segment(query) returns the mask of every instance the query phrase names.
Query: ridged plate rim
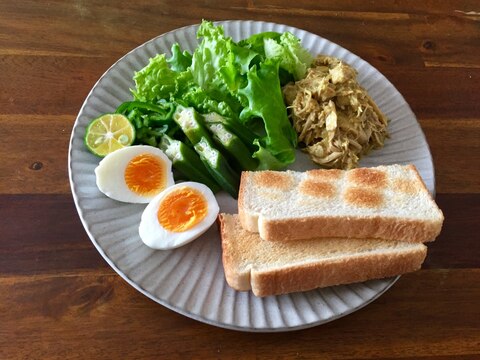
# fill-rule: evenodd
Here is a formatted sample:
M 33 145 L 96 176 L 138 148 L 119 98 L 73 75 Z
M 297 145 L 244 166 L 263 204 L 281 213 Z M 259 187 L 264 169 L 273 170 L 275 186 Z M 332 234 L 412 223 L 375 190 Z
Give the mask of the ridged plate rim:
M 121 277 L 137 290 L 158 303 L 174 311 L 196 320 L 212 325 L 235 330 L 254 332 L 272 332 L 298 330 L 315 326 L 335 320 L 362 308 L 381 296 L 398 280 L 400 276 L 356 284 L 313 290 L 309 292 L 263 298 L 255 298 L 251 292 L 237 292 L 225 285 L 221 260 L 207 265 L 208 259 L 204 260 L 202 276 L 213 276 L 211 287 L 221 286 L 220 305 L 228 301 L 234 305 L 230 313 L 227 305 L 219 307 L 218 313 L 205 311 L 206 302 L 210 300 L 220 301 L 213 297 L 204 299 L 204 304 L 196 304 L 193 293 L 204 290 L 195 288 L 185 297 L 181 292 L 192 286 L 193 279 L 185 283 L 189 269 L 184 270 L 190 260 L 198 268 L 196 261 L 204 256 L 206 251 L 218 251 L 218 244 L 212 244 L 211 236 L 219 236 L 211 231 L 206 234 L 207 240 L 202 245 L 198 245 L 203 239 L 199 239 L 182 250 L 178 249 L 182 271 L 186 271 L 180 280 L 162 283 L 158 286 L 167 286 L 171 283 L 175 287 L 170 295 L 162 288 L 163 294 L 156 293 L 153 288 L 137 279 L 137 271 L 143 271 L 143 265 L 157 255 L 146 252 L 137 234 L 130 234 L 124 242 L 107 248 L 106 243 L 114 241 L 113 237 L 124 235 L 117 227 L 118 221 L 111 219 L 104 223 L 95 222 L 96 215 L 106 216 L 111 208 L 125 214 L 130 223 L 128 229 L 134 228 L 143 208 L 137 205 L 120 204 L 105 198 L 96 190 L 93 169 L 99 159 L 88 153 L 83 144 L 83 130 L 92 114 L 111 111 L 113 105 L 105 102 L 125 101 L 130 98 L 125 98 L 134 71 L 140 69 L 159 48 L 170 55 L 170 43 L 184 39 L 190 47 L 196 41 L 191 38 L 199 24 L 180 28 L 158 36 L 132 50 L 117 61 L 101 76 L 88 95 L 79 112 L 72 130 L 68 155 L 68 168 L 72 195 L 81 221 L 90 239 L 100 254 Z M 312 33 L 286 25 L 260 21 L 229 20 L 215 23 L 224 26 L 226 35 L 231 36 L 236 40 L 260 31 L 289 31 L 301 39 L 303 44 L 315 54 L 320 52 L 342 58 L 359 70 L 359 81 L 370 93 L 384 112 L 393 114 L 390 126 L 398 136 L 392 136 L 391 145 L 387 142 L 385 148 L 371 154 L 361 162 L 362 166 L 371 166 L 394 162 L 415 163 L 430 192 L 435 193 L 434 167 L 430 151 L 424 135 L 412 111 L 402 96 L 388 80 L 372 66 L 343 47 Z M 219 201 L 224 210 L 233 210 L 226 197 L 220 196 Z M 123 99 L 109 92 L 116 85 L 123 91 Z M 251 316 L 264 316 L 264 322 L 259 326 Z M 162 258 L 162 264 L 178 254 L 169 253 Z M 301 301 L 303 305 L 299 309 L 294 305 L 294 312 L 288 304 Z M 150 269 L 140 277 L 150 277 L 157 272 Z M 125 62 L 135 62 L 136 66 L 125 69 Z M 135 259 L 133 254 L 126 252 L 132 250 L 141 254 Z M 179 298 L 167 298 L 180 291 Z M 368 292 L 368 296 L 358 295 L 357 291 Z M 247 324 L 242 320 L 244 315 L 248 318 Z M 348 305 L 349 301 L 356 301 L 355 305 Z M 104 234 L 110 229 L 110 238 Z M 409 135 L 408 139 L 404 139 L 406 131 Z M 416 156 L 408 155 L 412 150 Z M 402 143 L 407 143 L 409 147 L 405 148 Z M 404 159 L 399 155 L 407 153 Z M 104 102 L 98 107 L 97 101 Z M 129 268 L 136 261 L 136 266 Z

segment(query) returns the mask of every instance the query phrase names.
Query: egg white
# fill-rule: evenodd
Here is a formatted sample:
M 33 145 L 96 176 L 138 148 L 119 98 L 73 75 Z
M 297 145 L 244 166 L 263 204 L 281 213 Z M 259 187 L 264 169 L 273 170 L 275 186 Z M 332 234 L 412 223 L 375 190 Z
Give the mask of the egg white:
M 147 206 L 142 214 L 139 229 L 139 233 L 140 237 L 145 244 L 151 248 L 159 250 L 167 250 L 176 248 L 184 245 L 192 241 L 197 238 L 209 229 L 216 219 L 219 211 L 219 206 L 213 193 L 208 187 L 203 184 L 194 182 L 182 182 L 167 188 L 154 198 Z M 183 232 L 171 232 L 162 227 L 158 220 L 157 215 L 159 207 L 166 196 L 180 187 L 188 187 L 196 190 L 203 195 L 207 203 L 207 214 L 203 220 L 190 229 Z
M 151 146 L 142 145 L 127 147 L 114 151 L 101 160 L 95 171 L 96 177 L 96 183 L 100 191 L 110 198 L 123 202 L 134 203 L 147 203 L 153 199 L 157 194 L 149 196 L 144 196 L 135 193 L 128 188 L 124 178 L 125 170 L 129 162 L 136 156 L 147 153 L 159 158 L 165 167 L 166 187 L 170 186 L 174 184 L 172 168 L 172 164 L 168 157 L 159 149 Z

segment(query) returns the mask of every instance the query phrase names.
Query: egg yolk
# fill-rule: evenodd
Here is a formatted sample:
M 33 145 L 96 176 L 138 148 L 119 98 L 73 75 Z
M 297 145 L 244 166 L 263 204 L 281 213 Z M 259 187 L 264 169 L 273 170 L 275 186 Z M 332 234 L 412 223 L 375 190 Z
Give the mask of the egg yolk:
M 159 207 L 157 214 L 158 221 L 162 227 L 171 232 L 183 232 L 189 230 L 199 223 L 206 217 L 208 210 L 208 204 L 204 196 L 196 190 L 188 187 L 182 187 L 165 196 Z
M 125 183 L 132 192 L 142 196 L 152 196 L 157 194 L 166 187 L 166 175 L 165 166 L 159 158 L 146 152 L 145 154 L 141 154 L 131 159 L 126 167 L 124 175 Z

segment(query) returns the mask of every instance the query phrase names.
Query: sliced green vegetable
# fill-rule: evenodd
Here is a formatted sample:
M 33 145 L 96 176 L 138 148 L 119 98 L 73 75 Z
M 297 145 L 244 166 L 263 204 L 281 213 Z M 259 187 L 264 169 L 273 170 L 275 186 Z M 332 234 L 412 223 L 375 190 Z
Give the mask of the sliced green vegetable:
M 134 74 L 135 87 L 132 91 L 134 98 L 138 103 L 123 104 L 118 112 L 127 116 L 136 129 L 136 143 L 158 144 L 164 134 L 193 148 L 203 137 L 212 149 L 214 141 L 200 114 L 214 112 L 221 116 L 216 137 L 219 144 L 227 131 L 236 135 L 252 156 L 259 169 L 283 169 L 295 160 L 296 135 L 288 118 L 281 91 L 282 84 L 303 76 L 311 63 L 312 57 L 301 45 L 300 40 L 290 33 L 265 32 L 237 42 L 230 37 L 225 36 L 223 28 L 208 21 L 203 21 L 198 30 L 199 45 L 192 54 L 182 50 L 177 43 L 172 46 L 170 59 L 161 54 L 150 59 L 149 64 Z M 227 143 L 219 154 L 223 157 L 233 146 Z M 250 161 L 241 166 L 249 169 L 252 165 Z M 246 153 L 236 148 L 235 153 Z
M 237 199 L 238 194 L 240 179 L 239 175 L 232 169 L 223 155 L 215 148 L 211 144 L 206 138 L 201 138 L 199 142 L 194 147 L 195 151 L 199 154 L 201 159 L 206 165 L 211 175 L 222 188 L 233 197 Z
M 182 130 L 193 145 L 195 145 L 202 137 L 209 139 L 209 136 L 207 131 L 203 124 L 202 117 L 193 107 L 186 107 L 179 105 L 176 110 L 173 116 L 174 121 L 177 123 Z
M 140 117 L 142 121 L 138 122 L 137 128 L 144 126 L 162 126 L 172 122 L 172 118 L 175 108 L 175 104 L 168 102 L 162 102 L 158 104 L 148 103 L 137 101 L 132 101 L 128 102 L 124 102 L 117 108 L 116 113 L 126 115 L 131 121 L 135 117 Z
M 161 114 L 167 114 L 172 113 L 173 115 L 174 108 L 173 104 L 169 103 L 161 103 L 158 105 L 151 103 L 142 102 L 138 101 L 130 101 L 122 103 L 117 109 L 116 113 L 124 114 L 134 109 L 142 109 L 147 110 Z M 166 115 L 166 119 L 168 118 Z
M 135 142 L 141 144 L 147 144 L 152 146 L 156 146 L 164 133 L 174 134 L 178 129 L 178 127 L 172 118 L 175 107 L 173 103 L 163 101 L 157 104 L 138 101 L 123 102 L 117 109 L 115 113 L 125 115 L 135 127 L 136 131 L 136 137 Z
M 282 37 L 270 32 L 263 37 L 258 36 L 245 46 L 240 43 L 234 43 L 232 39 L 224 35 L 222 28 L 216 27 L 210 22 L 203 22 L 197 35 L 204 38 L 193 54 L 191 71 L 195 82 L 213 97 L 217 96 L 218 92 L 229 93 L 238 99 L 243 108 L 237 116 L 246 127 L 253 118 L 260 118 L 264 121 L 265 136 L 258 136 L 257 141 L 260 145 L 256 150 L 264 152 L 270 152 L 272 156 L 256 156 L 260 161 L 261 168 L 268 168 L 277 169 L 284 168 L 295 160 L 296 135 L 288 119 L 283 99 L 279 77 L 279 67 L 282 61 L 281 56 L 276 54 L 269 58 L 265 55 L 264 47 L 267 40 L 272 41 L 283 49 L 292 45 L 286 42 L 281 44 Z M 289 71 L 296 71 L 296 66 L 290 66 L 284 70 Z M 296 56 L 296 61 L 301 62 L 300 57 Z M 268 158 L 277 160 L 264 162 Z M 263 39 L 264 46 L 260 45 Z M 290 55 L 289 50 L 284 52 Z
M 230 166 L 227 160 L 219 150 L 215 148 L 208 132 L 204 126 L 200 115 L 192 108 L 186 108 L 182 106 L 178 106 L 173 116 L 175 120 L 192 144 L 211 175 L 222 188 L 235 198 L 238 196 L 239 180 L 239 176 Z
M 221 122 L 206 122 L 206 127 L 209 129 L 213 136 L 214 141 L 222 147 L 240 166 L 240 170 L 245 170 L 254 171 L 258 166 L 258 160 L 253 158 L 252 159 L 252 154 L 243 142 Z
M 204 119 L 206 123 L 220 123 L 224 125 L 230 132 L 232 132 L 240 138 L 242 142 L 246 145 L 250 152 L 254 152 L 257 148 L 254 144 L 254 142 L 258 137 L 252 130 L 237 120 L 221 115 L 215 112 L 211 112 L 203 115 Z
M 178 170 L 190 180 L 200 182 L 206 185 L 214 192 L 220 191 L 220 186 L 215 181 L 210 174 L 208 170 L 195 151 L 180 141 L 173 139 L 167 135 L 164 135 L 159 145 L 159 147 L 167 156 L 172 162 L 174 168 Z

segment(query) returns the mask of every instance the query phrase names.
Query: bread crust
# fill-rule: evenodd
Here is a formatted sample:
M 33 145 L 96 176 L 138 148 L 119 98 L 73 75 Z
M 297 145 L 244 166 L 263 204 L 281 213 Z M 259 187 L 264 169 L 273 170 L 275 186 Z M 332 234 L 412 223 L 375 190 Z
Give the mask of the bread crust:
M 346 284 L 394 276 L 418 270 L 426 257 L 427 249 L 425 246 L 418 248 L 403 252 L 377 253 L 366 255 L 353 256 L 342 259 L 294 266 L 258 272 L 253 268 L 251 272 L 251 279 L 252 291 L 255 295 L 260 297 L 290 293 L 337 285 Z
M 251 172 L 243 172 L 241 179 L 238 209 L 241 224 L 246 230 L 259 233 L 261 238 L 270 241 L 282 241 L 306 239 L 318 237 L 374 238 L 398 241 L 421 243 L 432 241 L 440 234 L 444 219 L 442 212 L 435 203 L 414 165 L 404 165 L 405 170 L 414 172 L 415 181 L 402 184 L 401 191 L 410 192 L 420 189 L 433 203 L 432 207 L 440 214 L 431 220 L 385 215 L 380 212 L 376 215 L 368 215 L 364 216 L 355 214 L 338 216 L 323 213 L 323 214 L 300 217 L 271 218 L 268 214 L 263 215 L 261 210 L 253 211 L 248 202 L 252 194 L 247 187 L 256 185 Z M 350 185 L 345 188 L 346 199 L 358 206 L 366 206 L 370 208 L 377 208 L 383 200 L 374 189 L 386 186 L 387 175 L 377 168 L 361 168 L 344 172 L 350 179 Z M 312 179 L 317 178 L 323 174 L 331 176 L 328 170 L 316 170 L 316 172 L 310 171 Z M 355 187 L 361 183 L 365 183 L 363 187 Z M 372 194 L 368 193 L 372 189 Z M 330 201 L 326 199 L 322 201 Z
M 252 172 L 244 171 L 241 174 L 240 181 L 238 201 L 239 217 L 242 227 L 249 231 L 254 232 L 258 232 L 258 214 L 247 213 L 246 211 L 243 211 L 245 202 L 245 198 L 247 191 L 246 187 L 248 182 L 247 180 L 251 173 Z M 242 211 L 239 210 L 242 209 Z
M 418 220 L 414 220 L 393 218 L 387 218 L 379 216 L 363 217 L 351 217 L 347 219 L 340 217 L 333 217 L 323 216 L 303 218 L 270 220 L 265 218 L 260 215 L 258 218 L 258 231 L 261 238 L 270 241 L 282 241 L 306 239 L 318 237 L 365 238 L 376 238 L 397 241 L 402 241 L 420 243 L 432 241 L 438 236 L 441 231 L 443 221 L 433 222 L 427 222 Z M 254 221 L 254 219 L 248 219 L 243 221 L 247 223 Z M 245 213 L 242 218 L 246 218 Z
M 229 286 L 239 291 L 246 291 L 251 289 L 251 271 L 249 270 L 243 272 L 239 272 L 236 264 L 235 253 L 233 253 L 228 249 L 229 243 L 229 235 L 226 229 L 225 218 L 223 214 L 219 214 L 217 218 L 217 222 L 219 226 L 220 233 L 222 241 L 221 243 L 222 247 L 222 263 L 224 268 L 224 272 L 226 280 Z
M 261 270 L 265 257 L 255 257 L 263 251 L 257 245 L 262 241 L 258 234 L 246 232 L 240 225 L 237 215 L 219 214 L 219 219 L 222 244 L 222 260 L 226 280 L 229 286 L 238 291 L 244 291 L 251 290 L 257 296 L 269 296 L 301 291 L 305 291 L 317 288 L 363 281 L 394 276 L 417 270 L 421 267 L 427 253 L 427 247 L 422 244 L 395 246 L 386 248 L 373 239 L 369 241 L 373 251 L 365 252 L 355 252 L 335 257 L 327 256 L 301 264 L 293 265 L 287 261 L 283 264 L 267 269 Z M 267 257 L 272 255 L 269 250 L 265 255 Z M 341 241 L 351 243 L 351 241 L 339 239 Z M 254 253 L 248 254 L 251 249 Z

